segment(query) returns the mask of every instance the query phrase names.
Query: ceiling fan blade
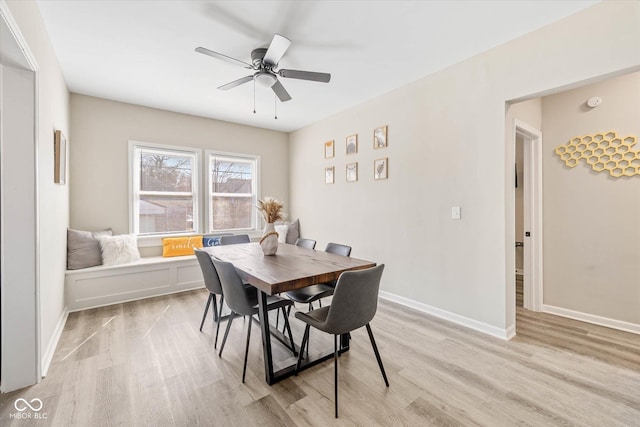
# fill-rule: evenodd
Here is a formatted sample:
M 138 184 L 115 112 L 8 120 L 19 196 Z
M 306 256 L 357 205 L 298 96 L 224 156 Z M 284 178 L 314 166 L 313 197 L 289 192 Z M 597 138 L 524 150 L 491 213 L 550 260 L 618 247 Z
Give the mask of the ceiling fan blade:
M 291 41 L 285 37 L 278 34 L 275 34 L 269 47 L 263 59 L 263 61 L 268 63 L 274 66 L 276 66 L 289 47 L 291 43 Z
M 245 62 L 228 56 L 214 51 L 212 51 L 203 47 L 197 47 L 195 50 L 196 52 L 210 56 L 215 58 L 224 60 L 235 64 L 244 66 L 246 68 L 251 69 L 253 68 L 251 64 Z
M 314 72 L 295 70 L 282 69 L 277 73 L 281 76 L 285 78 L 290 78 L 321 82 L 328 83 L 331 78 L 331 74 L 327 73 Z
M 252 80 L 253 80 L 254 76 L 250 75 L 223 85 L 217 88 L 220 90 L 227 90 L 231 89 L 248 82 Z
M 272 88 L 274 92 L 280 100 L 281 102 L 285 102 L 291 100 L 292 98 L 280 82 L 281 81 L 277 81 L 273 84 Z

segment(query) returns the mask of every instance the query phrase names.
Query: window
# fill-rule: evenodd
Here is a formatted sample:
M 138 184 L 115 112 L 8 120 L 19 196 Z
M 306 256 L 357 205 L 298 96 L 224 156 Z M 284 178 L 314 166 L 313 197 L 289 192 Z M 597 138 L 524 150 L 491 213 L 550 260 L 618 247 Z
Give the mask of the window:
M 198 219 L 198 173 L 199 151 L 189 149 L 162 147 L 146 144 L 131 143 L 132 200 L 131 219 L 133 233 L 141 235 L 170 234 L 196 232 L 199 228 Z
M 225 231 L 258 232 L 259 220 L 256 206 L 259 195 L 259 156 L 207 151 L 203 161 L 200 149 L 177 147 L 130 141 L 130 231 L 142 237 L 149 236 L 145 245 L 150 246 L 157 244 L 158 238 L 166 235 L 179 234 L 210 233 Z
M 257 226 L 257 211 L 256 207 L 258 196 L 258 183 L 257 179 L 258 173 L 258 158 L 256 157 L 230 155 L 208 152 L 207 159 L 208 169 L 207 190 L 208 194 L 207 201 L 207 232 L 213 232 L 227 230 L 255 230 Z

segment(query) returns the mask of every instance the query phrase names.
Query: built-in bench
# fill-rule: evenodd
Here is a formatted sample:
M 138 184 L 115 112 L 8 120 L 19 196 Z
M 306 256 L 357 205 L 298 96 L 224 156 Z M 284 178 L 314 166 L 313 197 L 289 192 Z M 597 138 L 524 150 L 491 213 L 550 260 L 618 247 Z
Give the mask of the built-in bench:
M 138 261 L 126 264 L 114 266 L 99 266 L 76 270 L 67 270 L 65 281 L 66 304 L 69 311 L 75 311 L 179 292 L 200 288 L 204 286 L 203 277 L 195 255 L 164 258 L 160 256 L 142 258 Z

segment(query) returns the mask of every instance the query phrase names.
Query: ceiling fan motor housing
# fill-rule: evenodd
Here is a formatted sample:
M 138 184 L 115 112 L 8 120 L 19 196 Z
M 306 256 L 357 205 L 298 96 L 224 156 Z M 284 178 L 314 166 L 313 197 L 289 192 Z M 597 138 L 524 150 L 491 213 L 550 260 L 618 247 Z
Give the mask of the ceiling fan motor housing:
M 268 49 L 264 48 L 256 48 L 258 49 L 254 49 L 251 53 L 252 62 L 255 68 L 258 69 L 262 68 L 263 64 L 263 59 Z

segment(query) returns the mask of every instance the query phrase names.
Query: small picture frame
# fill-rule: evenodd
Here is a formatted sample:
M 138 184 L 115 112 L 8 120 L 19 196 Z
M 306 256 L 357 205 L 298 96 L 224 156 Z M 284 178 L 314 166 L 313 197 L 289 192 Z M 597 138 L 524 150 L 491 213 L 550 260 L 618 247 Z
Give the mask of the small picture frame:
M 373 133 L 373 137 L 374 149 L 385 148 L 388 146 L 387 135 L 388 126 L 380 126 L 382 127 L 375 128 Z
M 325 158 L 333 158 L 335 154 L 334 145 L 334 141 L 332 140 L 333 141 L 328 141 L 324 143 L 324 154 Z
M 54 183 L 65 184 L 66 172 L 66 139 L 60 130 L 56 130 L 54 136 Z
M 346 155 L 355 154 L 358 152 L 358 136 L 359 135 L 356 134 L 349 136 L 346 139 Z
M 383 180 L 388 178 L 388 158 L 383 158 L 374 160 L 374 180 Z
M 359 163 L 356 162 L 352 163 L 346 164 L 346 181 L 349 182 L 356 182 L 358 179 L 358 164 Z
M 333 166 L 331 167 L 326 167 L 325 170 L 325 184 L 332 184 L 334 183 L 335 169 Z

